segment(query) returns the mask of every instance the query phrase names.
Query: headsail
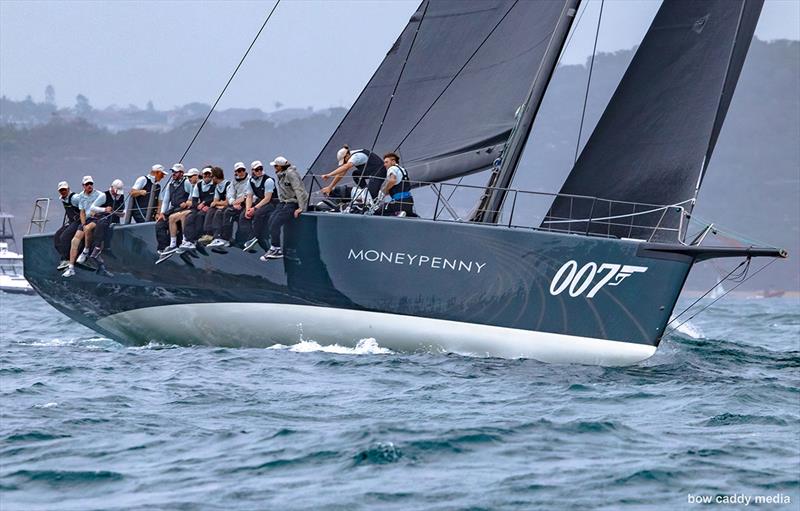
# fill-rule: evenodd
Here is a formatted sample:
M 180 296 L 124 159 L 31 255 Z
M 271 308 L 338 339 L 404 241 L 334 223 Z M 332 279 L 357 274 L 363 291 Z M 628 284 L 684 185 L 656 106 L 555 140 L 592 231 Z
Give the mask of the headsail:
M 490 167 L 514 126 L 516 111 L 523 102 L 563 8 L 565 0 L 532 2 L 527 0 L 424 0 L 368 84 L 313 164 L 309 173 L 315 174 L 330 170 L 335 163 L 335 152 L 343 145 L 370 148 L 374 140 L 376 152 L 399 150 L 405 167 L 415 181 L 442 181 Z M 395 85 L 397 89 L 387 110 Z
M 561 190 L 562 194 L 597 197 L 611 200 L 661 205 L 679 204 L 690 210 L 720 131 L 759 16 L 763 0 L 665 0 L 628 69 Z M 556 198 L 542 227 L 646 238 L 654 234 L 653 240 L 676 241 L 681 235 L 681 216 L 675 209 L 663 210 L 646 206 L 573 198 Z M 610 217 L 610 219 L 590 224 L 565 220 Z

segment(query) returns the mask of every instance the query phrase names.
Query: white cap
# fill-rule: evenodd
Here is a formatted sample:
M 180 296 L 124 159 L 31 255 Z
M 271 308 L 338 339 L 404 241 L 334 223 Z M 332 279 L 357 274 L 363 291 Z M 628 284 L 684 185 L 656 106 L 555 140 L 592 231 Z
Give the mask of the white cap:
M 348 152 L 349 152 L 349 148 L 345 147 L 343 147 L 337 151 L 337 156 L 338 164 L 341 165 L 344 163 L 344 159 Z
M 111 188 L 115 189 L 116 191 L 120 191 L 122 190 L 124 186 L 123 182 L 119 179 L 115 179 L 111 184 Z
M 164 168 L 162 165 L 158 164 L 151 166 L 151 172 L 156 172 L 156 171 L 164 173 Z
M 256 160 L 251 163 L 251 169 L 256 169 L 254 168 L 262 167 L 263 169 L 263 165 L 261 161 L 257 160 Z
M 211 174 L 212 172 L 212 167 L 204 167 L 202 170 L 202 174 L 207 174 L 205 173 Z
M 92 185 L 94 181 L 93 178 L 89 175 L 85 175 L 87 176 L 83 176 L 82 180 L 82 184 L 84 185 L 88 183 L 92 183 Z
M 62 181 L 58 183 L 58 185 L 57 190 L 68 189 L 69 189 L 69 186 L 67 182 L 66 181 Z
M 171 167 L 171 171 L 174 172 L 183 172 L 184 170 L 184 166 L 180 163 L 176 163 Z
M 289 165 L 289 161 L 284 157 L 282 156 L 278 156 L 269 164 L 272 166 L 284 166 Z
M 242 162 L 236 162 L 234 165 L 234 170 L 237 170 L 241 168 L 246 170 L 246 167 L 244 163 Z
M 199 170 L 196 168 L 192 168 L 185 174 L 190 177 L 199 175 Z

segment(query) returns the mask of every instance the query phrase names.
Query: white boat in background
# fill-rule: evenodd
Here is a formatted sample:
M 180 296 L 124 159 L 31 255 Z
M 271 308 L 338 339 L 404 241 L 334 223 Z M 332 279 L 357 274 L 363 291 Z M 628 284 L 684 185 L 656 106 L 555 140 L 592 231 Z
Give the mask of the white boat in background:
M 0 242 L 0 290 L 7 293 L 28 294 L 34 294 L 34 290 L 23 276 L 23 256 L 10 250 L 7 242 Z
M 13 229 L 13 215 L 0 211 L 0 291 L 7 293 L 26 294 L 35 294 L 34 290 L 24 277 L 23 268 L 23 255 L 17 253 L 9 249 L 9 242 L 13 243 L 16 249 L 16 244 Z

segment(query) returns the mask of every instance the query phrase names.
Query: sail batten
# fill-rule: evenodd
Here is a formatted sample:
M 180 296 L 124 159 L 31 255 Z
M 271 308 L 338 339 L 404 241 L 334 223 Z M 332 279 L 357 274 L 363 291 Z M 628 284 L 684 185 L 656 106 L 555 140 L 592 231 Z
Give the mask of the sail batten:
M 414 14 L 378 69 L 310 169 L 311 175 L 326 172 L 334 166 L 336 152 L 343 144 L 371 149 L 378 153 L 397 150 L 412 180 L 438 182 L 489 168 L 515 124 L 514 114 L 523 101 L 541 61 L 565 0 L 532 2 L 525 0 L 425 0 Z M 417 29 L 416 39 L 411 48 L 411 40 Z
M 716 143 L 758 19 L 763 0 L 665 0 L 614 94 L 561 189 L 562 194 L 591 196 L 616 201 L 658 204 L 685 204 L 684 209 L 690 211 Z M 624 236 L 676 241 L 681 237 L 682 217 L 676 210 L 663 217 L 639 215 L 631 220 L 631 224 L 612 227 L 582 223 L 564 226 L 569 230 Z M 544 225 L 556 219 L 590 217 L 592 204 L 577 204 L 573 201 L 556 198 Z M 627 207 L 615 204 L 609 207 L 614 214 L 631 214 Z

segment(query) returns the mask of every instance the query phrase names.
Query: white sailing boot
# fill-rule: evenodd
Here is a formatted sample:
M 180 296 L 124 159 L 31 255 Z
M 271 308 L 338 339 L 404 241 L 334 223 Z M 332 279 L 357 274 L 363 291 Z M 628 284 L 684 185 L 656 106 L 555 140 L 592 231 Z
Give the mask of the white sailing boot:
M 89 251 L 86 247 L 84 249 L 78 257 L 76 262 L 78 263 L 76 264 L 84 264 L 89 255 Z
M 255 237 L 249 240 L 244 244 L 243 251 L 248 251 L 252 249 L 258 242 L 258 238 Z

